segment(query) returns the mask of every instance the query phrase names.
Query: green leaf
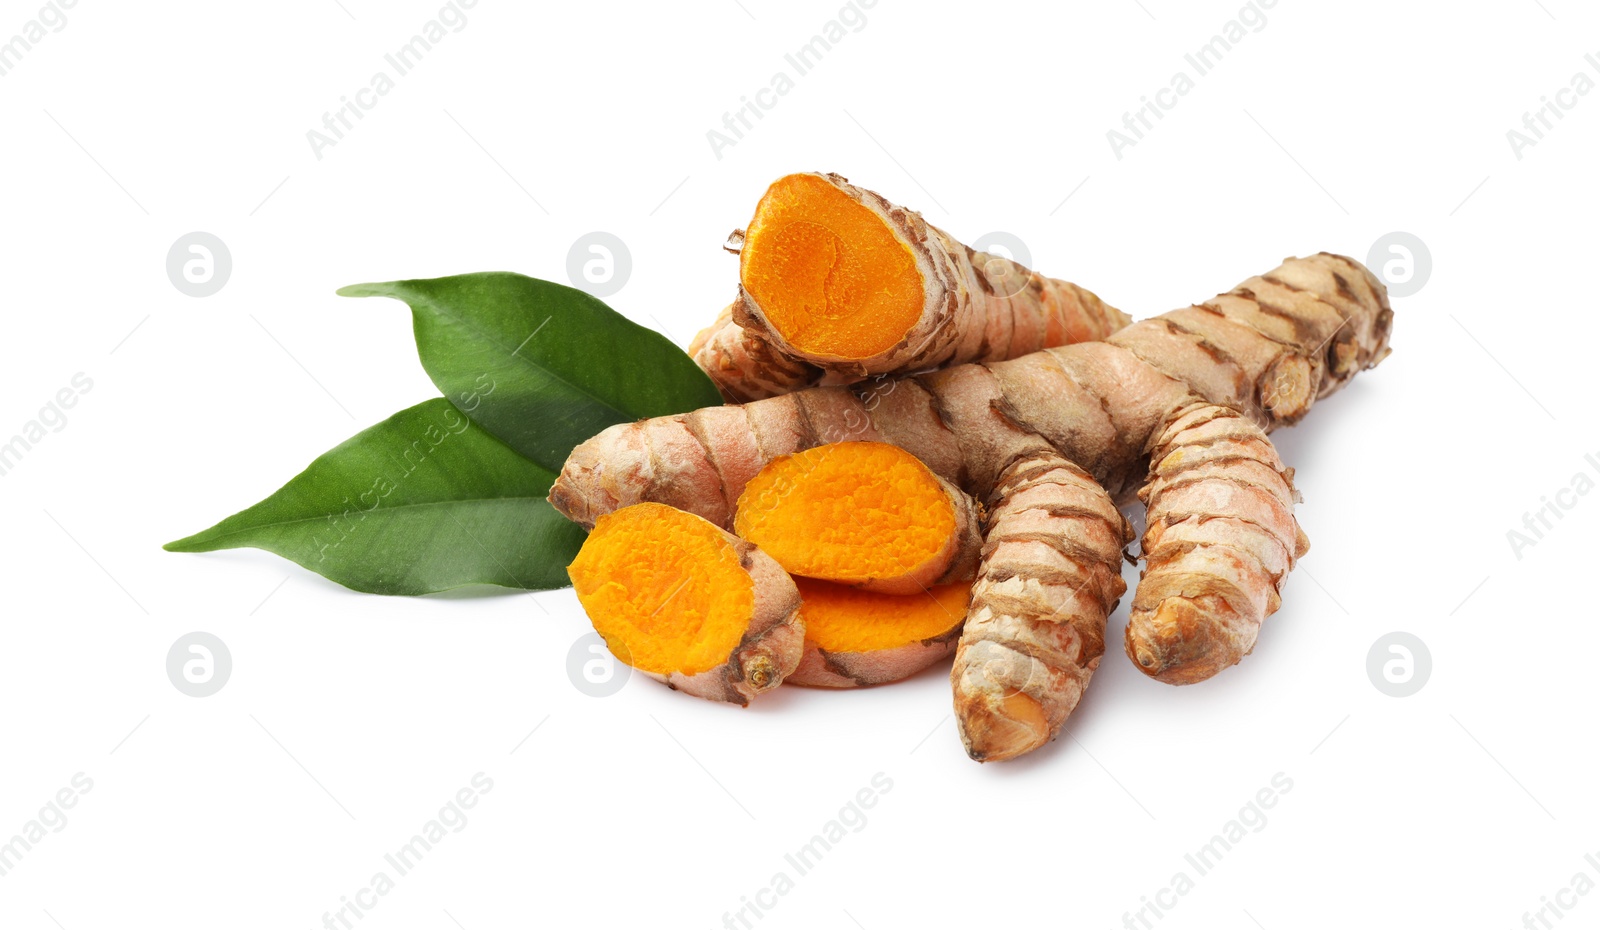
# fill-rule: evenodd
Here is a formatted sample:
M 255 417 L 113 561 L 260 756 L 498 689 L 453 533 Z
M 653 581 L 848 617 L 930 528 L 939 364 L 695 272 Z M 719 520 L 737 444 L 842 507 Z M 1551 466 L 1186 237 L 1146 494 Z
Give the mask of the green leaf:
M 522 457 L 461 414 L 445 398 L 437 398 L 399 412 L 328 451 L 270 497 L 200 533 L 164 546 L 169 551 L 198 552 L 241 547 L 264 548 L 355 590 L 377 594 L 418 595 L 478 583 L 530 589 L 547 589 L 569 585 L 565 570 L 583 542 L 583 531 L 556 512 L 545 499 L 556 474 Z
M 345 287 L 337 293 L 344 296 L 387 296 L 404 301 L 412 308 L 416 343 L 423 366 L 438 388 L 474 421 L 536 463 L 558 472 L 573 447 L 613 424 L 648 417 L 674 414 L 723 403 L 715 386 L 690 358 L 662 335 L 634 323 L 580 290 L 515 274 L 498 272 Z

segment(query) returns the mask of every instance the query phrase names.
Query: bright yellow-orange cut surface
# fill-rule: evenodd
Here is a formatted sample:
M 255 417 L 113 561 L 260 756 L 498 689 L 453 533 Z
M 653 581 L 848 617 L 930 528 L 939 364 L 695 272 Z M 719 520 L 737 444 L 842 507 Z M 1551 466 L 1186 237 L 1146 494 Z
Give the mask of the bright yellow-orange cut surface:
M 947 634 L 964 620 L 973 587 L 967 583 L 939 585 L 922 594 L 898 595 L 881 594 L 798 576 L 795 581 L 802 598 L 801 614 L 807 641 L 830 653 L 861 653 L 897 648 Z
M 776 331 L 796 350 L 845 359 L 869 358 L 893 348 L 920 319 L 926 303 L 923 282 L 912 253 L 883 219 L 821 177 L 796 173 L 773 182 L 759 204 L 741 249 L 741 282 Z
M 742 565 L 739 553 L 719 528 L 692 514 L 656 503 L 640 503 L 601 517 L 568 570 L 577 594 L 591 621 L 614 655 L 636 669 L 658 674 L 698 674 L 726 663 L 749 626 L 754 609 L 754 581 Z
M 900 448 L 880 443 L 850 442 L 821 446 L 773 460 L 749 483 L 740 498 L 734 524 L 739 537 L 754 543 L 792 574 L 849 584 L 916 575 L 925 566 L 948 558 L 957 532 L 955 505 L 935 475 L 918 459 Z

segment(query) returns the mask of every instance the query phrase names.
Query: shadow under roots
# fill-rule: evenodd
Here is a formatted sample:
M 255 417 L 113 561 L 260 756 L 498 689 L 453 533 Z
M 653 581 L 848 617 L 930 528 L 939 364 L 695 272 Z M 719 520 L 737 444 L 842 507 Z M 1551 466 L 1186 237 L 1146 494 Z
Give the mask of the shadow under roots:
M 1382 387 L 1358 377 L 1335 395 L 1318 401 L 1300 424 L 1278 429 L 1269 435 L 1285 466 L 1309 470 L 1317 460 L 1320 450 L 1341 442 L 1348 444 L 1350 436 L 1360 434 L 1359 418 L 1370 417 L 1374 398 L 1366 396 Z

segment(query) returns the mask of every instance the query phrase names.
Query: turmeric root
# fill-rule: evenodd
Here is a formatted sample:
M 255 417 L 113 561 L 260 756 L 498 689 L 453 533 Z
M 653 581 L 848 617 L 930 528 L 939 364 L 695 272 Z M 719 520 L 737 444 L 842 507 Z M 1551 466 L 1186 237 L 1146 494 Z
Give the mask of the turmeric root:
M 1261 619 L 1279 609 L 1281 584 L 1295 561 L 1306 553 L 1310 544 L 1293 517 L 1292 469 L 1284 469 L 1267 435 L 1232 408 L 1198 404 L 1171 419 L 1154 443 L 1148 482 L 1138 495 L 1147 505 L 1147 529 L 1141 545 L 1146 565 L 1125 632 L 1125 652 L 1148 675 L 1177 685 L 1200 681 L 1239 661 L 1252 648 Z
M 968 608 L 972 585 L 965 583 L 942 585 L 911 595 L 888 595 L 801 577 L 795 579 L 802 599 L 801 614 L 806 631 L 804 653 L 797 670 L 786 679 L 787 683 L 814 687 L 851 688 L 903 680 L 952 654 Z
M 618 659 L 649 676 L 694 696 L 744 705 L 755 696 L 778 686 L 798 666 L 804 642 L 798 591 L 787 573 L 758 548 L 687 512 L 655 503 L 642 503 L 612 512 L 599 520 L 568 570 L 579 599 L 597 630 Z
M 772 460 L 747 484 L 739 500 L 734 525 L 738 536 L 756 545 L 792 574 L 859 587 L 868 591 L 900 595 L 920 594 L 931 586 L 972 579 L 976 571 L 981 540 L 975 511 L 966 495 L 901 448 L 880 443 L 848 442 L 825 445 Z
M 1001 475 L 991 496 L 997 503 L 989 510 L 982 568 L 951 674 L 959 735 L 970 756 L 979 761 L 1001 761 L 1028 752 L 1052 738 L 1079 701 L 1103 653 L 1105 621 L 1126 589 L 1120 573 L 1124 546 L 1132 540 L 1132 531 L 1112 500 L 1094 479 L 1050 447 L 1017 458 Z
M 1130 322 L 1127 316 L 1076 285 L 1042 276 L 1004 258 L 974 251 L 909 211 L 832 173 L 787 175 L 768 187 L 746 232 L 738 233 L 741 287 L 737 299 L 690 345 L 690 352 L 732 402 L 754 400 L 821 383 L 846 383 L 870 376 L 930 370 L 960 363 L 998 361 L 1054 346 L 1103 338 Z
M 575 448 L 550 494 L 552 505 L 581 524 L 640 499 L 672 503 L 713 518 L 766 461 L 848 436 L 899 446 L 997 512 L 989 533 L 1028 482 L 1019 463 L 1052 451 L 1095 480 L 1111 499 L 1125 499 L 1144 483 L 1153 517 L 1127 648 L 1139 668 L 1164 681 L 1183 684 L 1205 678 L 1251 650 L 1263 618 L 1279 606 L 1278 589 L 1306 544 L 1285 503 L 1294 500 L 1288 471 L 1280 470 L 1265 433 L 1300 420 L 1313 405 L 1386 357 L 1393 317 L 1384 287 L 1367 269 L 1349 258 L 1323 253 L 1286 262 L 1213 300 L 1134 324 L 1101 341 L 1048 349 L 1002 363 L 964 365 L 872 385 L 815 388 L 751 403 L 612 427 Z M 974 758 L 1008 758 L 1055 737 L 1104 648 L 1085 628 L 1100 622 L 1080 600 L 1081 615 L 1051 607 L 1070 571 L 1023 570 L 1003 552 L 1010 535 L 981 564 L 971 616 L 988 603 L 995 621 L 969 624 L 962 637 L 971 659 L 953 674 L 956 708 Z M 1096 522 L 1086 519 L 1051 528 L 1038 539 L 1072 557 L 1085 578 L 1104 554 Z M 1218 455 L 1182 474 L 1207 446 L 1236 443 L 1238 455 Z M 982 595 L 1014 576 L 1024 579 L 1003 600 Z M 1073 637 L 1052 650 L 1037 648 L 1054 637 Z M 974 690 L 990 690 L 996 699 L 974 700 Z

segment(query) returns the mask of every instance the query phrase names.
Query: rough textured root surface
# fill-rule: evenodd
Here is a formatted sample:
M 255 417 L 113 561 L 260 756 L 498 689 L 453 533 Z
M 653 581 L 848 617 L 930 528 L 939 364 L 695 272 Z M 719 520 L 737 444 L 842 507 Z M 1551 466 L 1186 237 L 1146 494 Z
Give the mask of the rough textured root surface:
M 715 323 L 695 336 L 687 351 L 710 376 L 730 403 L 740 403 L 783 394 L 822 383 L 825 373 L 822 369 L 782 353 L 757 333 L 734 322 L 731 304 L 718 315 Z
M 788 573 L 753 545 L 693 515 L 661 504 L 644 503 L 610 513 L 600 520 L 568 570 L 578 596 L 595 627 L 617 658 L 648 676 L 695 696 L 742 705 L 757 695 L 778 686 L 798 665 L 805 640 L 798 591 Z
M 796 578 L 802 599 L 801 612 L 807 631 L 804 655 L 797 670 L 786 679 L 787 683 L 814 687 L 851 688 L 888 683 L 910 677 L 953 653 L 972 592 L 969 584 L 943 585 L 921 593 L 909 595 L 884 595 L 810 579 Z
M 1082 695 L 1105 650 L 1105 623 L 1126 587 L 1121 577 L 1123 547 L 1133 539 L 1132 531 L 1106 492 L 1082 469 L 1050 449 L 1016 461 L 1005 470 L 995 488 L 980 573 L 951 674 L 955 713 L 961 738 L 969 756 L 978 761 L 1003 761 L 1033 750 L 1054 738 Z
M 1188 685 L 1236 663 L 1253 649 L 1263 619 L 1278 609 L 1283 580 L 1309 546 L 1293 515 L 1292 469 L 1286 469 L 1263 431 L 1231 409 L 1201 403 L 1180 413 L 1164 428 L 1154 443 L 1148 482 L 1139 495 L 1148 505 L 1147 529 L 1142 542 L 1144 567 L 1124 637 L 1127 654 L 1144 673 L 1167 683 Z
M 743 402 L 815 385 L 846 383 L 868 377 L 1013 358 L 1048 347 L 1102 339 L 1130 322 L 1127 316 L 1077 285 L 1043 276 L 1005 258 L 970 249 L 912 212 L 831 173 L 786 176 L 769 187 L 742 242 L 740 296 L 691 346 L 691 353 L 731 401 Z
M 1299 421 L 1315 403 L 1386 357 L 1393 316 L 1383 287 L 1371 273 L 1349 258 L 1325 253 L 1291 260 L 1210 301 L 1134 324 L 1103 341 L 1064 346 L 989 365 L 962 365 L 929 374 L 842 387 L 814 388 L 756 402 L 612 427 L 575 449 L 549 497 L 558 510 L 584 525 L 615 508 L 644 499 L 672 503 L 722 524 L 750 478 L 771 458 L 845 438 L 887 442 L 905 449 L 978 500 L 988 500 L 1006 469 L 1019 459 L 1052 448 L 1088 473 L 1115 499 L 1126 499 L 1147 481 L 1150 457 L 1175 419 L 1199 403 L 1228 408 L 1264 432 Z M 1196 636 L 1211 636 L 1218 623 L 1189 623 Z
M 1381 283 L 1349 258 L 1324 253 L 1286 263 L 1210 301 L 1137 323 L 1101 342 L 1059 347 L 991 365 L 963 365 L 930 374 L 838 387 L 813 388 L 768 399 L 610 427 L 574 450 L 549 498 L 570 519 L 589 527 L 600 514 L 646 499 L 673 504 L 726 527 L 745 483 L 772 457 L 849 439 L 888 442 L 910 451 L 940 475 L 981 500 L 987 497 L 1000 464 L 1035 447 L 1017 441 L 1018 433 L 1049 444 L 1091 474 L 1117 499 L 1129 499 L 1144 481 L 1148 456 L 1157 430 L 1196 401 L 1231 407 L 1267 431 L 1298 421 L 1318 398 L 1326 397 L 1387 355 L 1392 316 Z
M 792 574 L 854 586 L 880 594 L 917 595 L 936 585 L 970 580 L 975 576 L 981 539 L 977 511 L 969 497 L 903 449 L 884 443 L 848 442 L 824 445 L 772 460 L 747 484 L 736 506 L 735 532 L 755 544 Z

